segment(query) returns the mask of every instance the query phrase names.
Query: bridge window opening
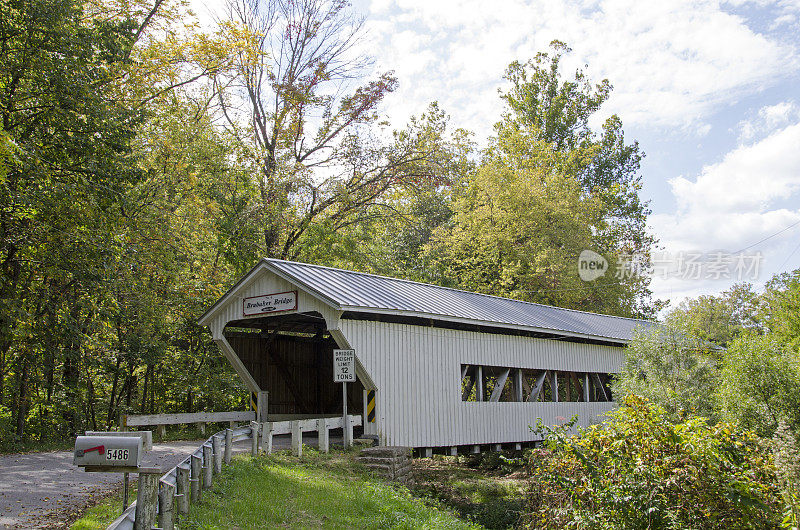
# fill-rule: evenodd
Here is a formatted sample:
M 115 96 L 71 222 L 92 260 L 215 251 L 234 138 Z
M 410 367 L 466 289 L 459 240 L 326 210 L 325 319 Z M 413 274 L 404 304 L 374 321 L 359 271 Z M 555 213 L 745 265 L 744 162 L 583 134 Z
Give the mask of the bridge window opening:
M 580 372 L 556 370 L 533 369 L 461 364 L 461 400 L 467 402 L 605 402 L 614 400 L 610 388 L 611 376 L 606 373 Z

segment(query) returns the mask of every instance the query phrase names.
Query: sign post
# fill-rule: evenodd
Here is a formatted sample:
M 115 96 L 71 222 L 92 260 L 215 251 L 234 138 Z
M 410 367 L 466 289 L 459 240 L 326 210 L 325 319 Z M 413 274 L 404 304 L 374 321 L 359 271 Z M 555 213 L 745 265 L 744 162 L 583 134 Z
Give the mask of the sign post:
M 347 410 L 347 382 L 356 382 L 355 363 L 355 349 L 333 349 L 334 373 L 334 383 L 341 382 L 343 385 L 343 416 L 342 420 L 343 432 L 343 441 L 346 448 L 350 447 L 352 440 L 350 440 L 350 433 Z

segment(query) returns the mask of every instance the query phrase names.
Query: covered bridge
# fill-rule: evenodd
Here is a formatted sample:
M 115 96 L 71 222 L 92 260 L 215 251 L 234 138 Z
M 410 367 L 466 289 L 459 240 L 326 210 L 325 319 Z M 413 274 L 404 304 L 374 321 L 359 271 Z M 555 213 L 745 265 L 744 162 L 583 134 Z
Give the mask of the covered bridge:
M 381 444 L 429 448 L 514 444 L 535 441 L 536 435 L 528 428 L 540 419 L 551 425 L 577 414 L 582 425 L 596 422 L 599 415 L 613 408 L 608 375 L 620 370 L 633 329 L 649 322 L 564 309 L 364 273 L 272 259 L 263 259 L 200 318 L 200 324 L 209 327 L 216 343 L 252 392 L 267 392 L 266 419 L 275 420 L 336 416 L 342 410 L 342 386 L 333 382 L 333 349 L 355 349 L 357 382 L 350 385 L 348 411 L 363 414 L 364 434 L 376 434 Z

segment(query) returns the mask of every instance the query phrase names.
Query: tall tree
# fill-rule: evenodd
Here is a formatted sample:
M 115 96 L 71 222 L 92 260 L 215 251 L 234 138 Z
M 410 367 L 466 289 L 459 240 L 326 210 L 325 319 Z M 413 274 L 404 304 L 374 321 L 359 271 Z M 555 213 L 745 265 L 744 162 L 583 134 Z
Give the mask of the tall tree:
M 654 240 L 646 231 L 647 206 L 637 197 L 640 186 L 639 163 L 641 156 L 637 143 L 626 146 L 619 119 L 614 115 L 606 121 L 600 136 L 589 127 L 589 119 L 607 98 L 612 88 L 606 80 L 593 88 L 580 70 L 573 80 L 563 81 L 560 69 L 561 55 L 569 49 L 559 42 L 553 42 L 553 56 L 543 52 L 526 64 L 512 63 L 506 72 L 512 88 L 503 96 L 507 104 L 503 119 L 495 125 L 497 136 L 491 142 L 475 175 L 454 202 L 455 213 L 451 225 L 440 230 L 429 248 L 429 254 L 437 265 L 443 280 L 453 285 L 522 299 L 574 308 L 630 316 L 653 317 L 661 304 L 651 300 L 647 276 L 623 265 L 634 254 L 643 269 L 649 264 L 649 253 Z M 605 274 L 594 281 L 581 281 L 577 262 L 583 249 L 600 253 L 608 262 Z
M 507 103 L 505 119 L 496 125 L 499 136 L 523 128 L 535 138 L 549 144 L 554 151 L 567 155 L 565 160 L 587 193 L 602 193 L 609 206 L 607 216 L 615 222 L 609 229 L 621 231 L 617 236 L 629 239 L 634 251 L 648 251 L 652 240 L 645 232 L 647 205 L 640 200 L 638 193 L 641 187 L 640 162 L 644 156 L 637 142 L 626 144 L 620 118 L 615 114 L 606 119 L 599 135 L 590 126 L 590 119 L 610 97 L 613 88 L 607 78 L 593 86 L 582 70 L 576 70 L 573 79 L 564 80 L 561 65 L 563 54 L 571 52 L 570 48 L 560 41 L 552 41 L 551 53 L 541 52 L 525 64 L 514 62 L 507 69 L 505 78 L 512 86 L 502 97 Z
M 752 285 L 744 283 L 734 285 L 729 289 L 717 295 L 705 295 L 683 301 L 670 312 L 674 321 L 682 327 L 685 333 L 724 348 L 728 347 L 736 338 L 747 330 L 756 331 L 762 327 L 759 316 L 762 299 L 753 289 Z
M 321 224 L 334 231 L 351 222 L 352 216 L 374 205 L 384 194 L 425 179 L 436 179 L 429 151 L 419 151 L 419 143 L 412 138 L 397 138 L 389 146 L 370 135 L 368 127 L 378 120 L 377 109 L 384 97 L 395 89 L 397 81 L 389 71 L 359 86 L 369 64 L 357 55 L 362 32 L 362 21 L 353 14 L 348 3 L 336 0 L 239 0 L 228 3 L 231 22 L 222 28 L 238 46 L 233 67 L 215 77 L 219 107 L 229 129 L 246 149 L 259 191 L 259 219 L 262 225 L 264 253 L 272 257 L 295 258 L 302 255 L 304 237 Z
M 12 350 L 15 341 L 36 333 L 37 321 L 66 299 L 80 301 L 83 286 L 94 281 L 99 247 L 91 226 L 116 199 L 126 183 L 138 178 L 127 146 L 138 120 L 136 111 L 110 97 L 117 75 L 126 62 L 136 24 L 128 17 L 109 19 L 84 10 L 83 3 L 73 0 L 13 0 L 0 3 L 0 116 L 4 133 L 17 148 L 14 162 L 7 165 L 5 177 L 0 183 L 0 347 L 0 401 L 5 393 L 5 378 L 14 370 L 17 388 L 11 404 L 15 411 L 17 434 L 22 434 L 31 396 L 30 382 L 42 350 L 30 344 Z M 87 314 L 73 307 L 73 335 L 65 347 L 72 353 L 78 346 Z M 69 368 L 67 380 L 72 382 L 73 372 Z

